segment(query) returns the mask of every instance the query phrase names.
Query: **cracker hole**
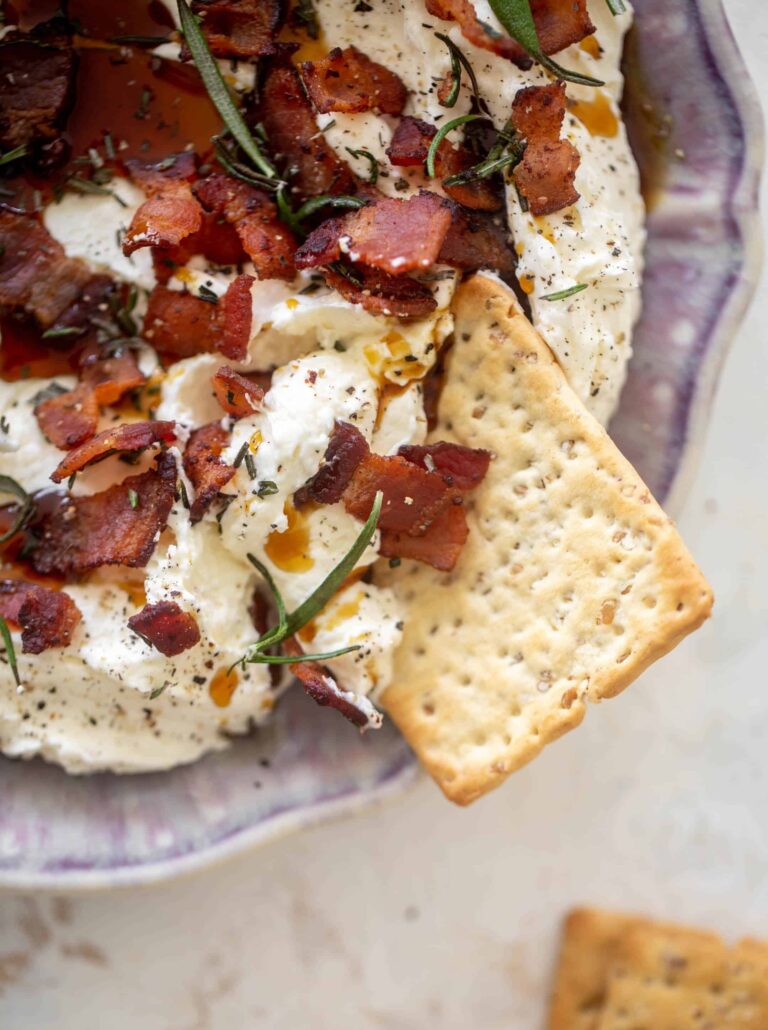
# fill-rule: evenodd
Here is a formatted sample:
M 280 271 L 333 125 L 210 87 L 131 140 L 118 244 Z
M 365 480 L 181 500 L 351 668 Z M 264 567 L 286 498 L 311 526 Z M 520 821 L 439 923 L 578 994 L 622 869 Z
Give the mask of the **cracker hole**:
M 425 715 L 430 716 L 435 715 L 435 709 L 434 705 L 430 702 L 424 702 L 422 706 L 422 710 Z

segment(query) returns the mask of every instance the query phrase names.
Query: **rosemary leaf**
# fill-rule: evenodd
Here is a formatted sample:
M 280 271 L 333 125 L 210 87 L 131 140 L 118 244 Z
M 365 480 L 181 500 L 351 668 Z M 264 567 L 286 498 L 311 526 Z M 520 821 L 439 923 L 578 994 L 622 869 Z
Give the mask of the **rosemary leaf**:
M 26 525 L 34 512 L 35 508 L 34 500 L 15 479 L 6 475 L 0 475 L 0 494 L 10 494 L 20 501 L 14 522 L 8 530 L 0 536 L 0 544 L 4 543 L 9 540 Z
M 480 99 L 478 83 L 472 66 L 458 46 L 445 34 L 436 32 L 435 36 L 447 46 L 451 60 L 451 73 L 453 80 L 453 85 L 447 101 L 441 101 L 441 106 L 453 107 L 458 99 L 461 83 L 461 68 L 465 70 L 470 81 L 473 94 L 479 103 Z
M 308 200 L 298 208 L 293 217 L 300 222 L 325 207 L 334 207 L 344 209 L 357 209 L 366 205 L 367 201 L 362 198 L 344 195 L 322 195 Z
M 622 14 L 626 12 L 626 7 L 623 0 L 606 0 L 607 5 L 611 13 L 615 16 Z
M 0 156 L 0 166 L 3 166 L 23 157 L 27 155 L 28 149 L 27 144 L 22 144 L 8 151 Z
M 429 148 L 426 160 L 426 170 L 429 177 L 435 177 L 435 169 L 434 164 L 437 151 L 440 144 L 450 131 L 459 126 L 466 123 L 479 120 L 488 120 L 486 115 L 479 114 L 465 114 L 454 119 L 444 124 L 438 131 L 432 140 Z
M 552 302 L 566 299 L 587 289 L 589 284 L 581 283 L 551 294 L 543 295 L 540 299 Z
M 366 159 L 369 162 L 370 168 L 368 183 L 374 185 L 378 181 L 379 173 L 379 165 L 377 160 L 373 154 L 369 151 L 364 149 L 355 149 L 350 147 L 346 147 L 347 152 L 353 157 Z
M 5 647 L 7 660 L 12 672 L 17 687 L 21 687 L 21 682 L 19 674 L 15 650 L 13 642 L 7 622 L 1 615 L 0 618 L 0 631 Z

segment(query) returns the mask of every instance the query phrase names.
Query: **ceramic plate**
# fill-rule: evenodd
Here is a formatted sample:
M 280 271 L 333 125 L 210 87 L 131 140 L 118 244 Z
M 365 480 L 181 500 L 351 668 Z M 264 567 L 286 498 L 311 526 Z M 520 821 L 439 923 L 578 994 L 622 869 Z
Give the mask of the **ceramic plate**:
M 611 433 L 657 495 L 675 510 L 692 472 L 721 363 L 755 284 L 759 254 L 756 190 L 761 157 L 761 117 L 718 0 L 672 5 L 666 0 L 634 0 L 639 19 L 628 47 L 627 119 L 650 201 L 645 301 L 630 374 Z M 283 700 L 270 727 L 221 754 L 169 773 L 125 778 L 107 775 L 75 779 L 41 762 L 0 762 L 0 885 L 61 889 L 149 882 L 194 868 L 282 833 L 375 803 L 412 782 L 417 774 L 414 757 L 391 726 L 361 738 L 349 725 L 296 691 Z

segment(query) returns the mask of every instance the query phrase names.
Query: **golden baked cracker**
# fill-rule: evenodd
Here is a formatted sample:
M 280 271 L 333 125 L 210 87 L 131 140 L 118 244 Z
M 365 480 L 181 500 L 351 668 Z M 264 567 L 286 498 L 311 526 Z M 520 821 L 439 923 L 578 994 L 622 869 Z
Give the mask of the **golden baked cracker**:
M 746 940 L 729 949 L 717 935 L 696 930 L 642 920 L 629 927 L 619 941 L 605 984 L 605 1001 L 595 1030 L 738 1030 L 768 1030 L 768 945 Z
M 464 284 L 454 298 L 455 334 L 434 437 L 491 450 L 495 455 L 486 478 L 468 501 L 469 537 L 454 571 L 446 575 L 414 561 L 379 571 L 379 581 L 392 583 L 408 605 L 403 642 L 395 656 L 395 678 L 382 703 L 448 798 L 465 805 L 487 792 L 584 717 L 586 703 L 615 695 L 710 615 L 712 594 L 671 522 L 653 500 L 643 482 L 571 390 L 553 356 L 523 314 L 511 292 L 491 276 L 478 275 Z
M 548 1030 L 596 1030 L 605 999 L 606 980 L 620 938 L 638 919 L 634 916 L 585 908 L 572 910 L 564 921 L 561 945 L 547 1026 Z

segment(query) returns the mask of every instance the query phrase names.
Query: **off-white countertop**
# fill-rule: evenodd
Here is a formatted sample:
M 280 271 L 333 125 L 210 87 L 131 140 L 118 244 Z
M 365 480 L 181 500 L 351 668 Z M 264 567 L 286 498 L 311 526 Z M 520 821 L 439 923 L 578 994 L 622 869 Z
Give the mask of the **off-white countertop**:
M 721 383 L 700 470 L 680 521 L 683 534 L 714 585 L 717 601 L 715 619 L 622 696 L 590 712 L 583 726 L 549 749 L 499 791 L 467 811 L 454 809 L 426 781 L 383 809 L 283 840 L 201 874 L 160 887 L 70 898 L 0 895 L 0 1026 L 5 1030 L 347 1030 L 533 1030 L 540 1025 L 555 951 L 559 918 L 573 904 L 588 903 L 626 908 L 718 928 L 728 935 L 768 933 L 768 286 L 767 279 L 736 342 Z M 734 28 L 762 96 L 768 96 L 768 8 L 748 0 L 726 0 Z

